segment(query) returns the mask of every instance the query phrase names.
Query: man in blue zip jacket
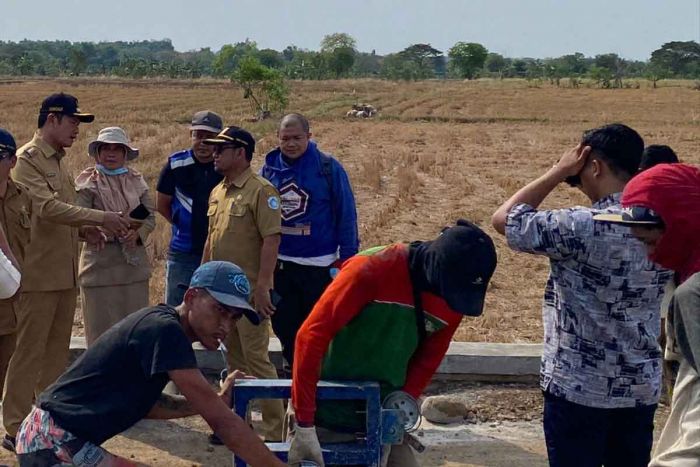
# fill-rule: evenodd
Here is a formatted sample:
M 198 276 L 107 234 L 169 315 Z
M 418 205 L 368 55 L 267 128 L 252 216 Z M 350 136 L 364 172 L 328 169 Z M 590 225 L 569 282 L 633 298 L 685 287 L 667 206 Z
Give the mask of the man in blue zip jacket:
M 340 162 L 320 151 L 312 140 L 308 121 L 302 114 L 292 113 L 282 118 L 278 128 L 279 147 L 267 154 L 261 174 L 275 186 L 280 193 L 282 220 L 282 234 L 274 280 L 274 291 L 280 296 L 272 322 L 273 329 L 281 342 L 284 356 L 291 368 L 293 362 L 295 338 L 298 330 L 331 280 L 334 271 L 343 261 L 357 253 L 359 245 L 356 208 L 352 189 L 346 172 Z
M 204 139 L 215 137 L 223 128 L 222 117 L 212 111 L 204 110 L 195 113 L 189 127 L 192 144 L 191 148 L 172 154 L 162 169 L 157 186 L 157 210 L 172 227 L 172 234 L 166 266 L 166 283 L 165 300 L 168 305 L 177 306 L 183 301 L 184 290 L 178 286 L 189 284 L 192 274 L 200 264 L 208 230 L 208 220 L 207 213 L 209 196 L 213 188 L 221 182 L 223 176 L 214 170 L 213 146 L 203 144 Z

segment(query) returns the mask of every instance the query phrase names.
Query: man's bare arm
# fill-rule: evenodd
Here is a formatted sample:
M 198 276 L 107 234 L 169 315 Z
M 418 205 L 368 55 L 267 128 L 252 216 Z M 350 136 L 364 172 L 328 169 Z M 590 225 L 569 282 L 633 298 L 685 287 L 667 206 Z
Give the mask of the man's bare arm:
M 285 465 L 268 449 L 257 435 L 249 428 L 245 422 L 232 411 L 214 391 L 198 369 L 183 369 L 168 372 L 170 378 L 177 386 L 189 402 L 194 410 L 201 415 L 228 448 L 248 464 L 254 467 L 281 467 Z
M 508 213 L 517 204 L 528 204 L 534 208 L 538 207 L 554 188 L 568 176 L 578 174 L 585 164 L 590 151 L 590 147 L 579 144 L 574 148 L 567 151 L 554 166 L 541 176 L 516 192 L 513 196 L 501 205 L 493 215 L 491 221 L 495 230 L 501 234 L 505 234 Z
M 191 405 L 184 396 L 162 393 L 145 418 L 154 419 L 168 419 L 181 418 L 196 415 L 197 411 L 193 409 Z
M 157 210 L 165 220 L 172 224 L 172 212 L 171 210 L 172 196 L 160 192 L 156 192 L 156 208 Z

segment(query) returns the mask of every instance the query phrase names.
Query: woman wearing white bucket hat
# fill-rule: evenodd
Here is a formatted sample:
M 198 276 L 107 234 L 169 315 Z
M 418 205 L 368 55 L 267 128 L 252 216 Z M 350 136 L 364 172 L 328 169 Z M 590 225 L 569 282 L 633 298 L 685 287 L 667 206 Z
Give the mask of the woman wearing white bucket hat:
M 86 169 L 76 178 L 77 200 L 79 205 L 95 209 L 120 212 L 131 215 L 133 221 L 127 235 L 120 237 L 111 236 L 106 232 L 100 232 L 104 240 L 100 247 L 84 246 L 80 255 L 79 280 L 86 336 L 88 345 L 113 325 L 129 314 L 147 306 L 149 301 L 148 291 L 151 269 L 145 247 L 145 242 L 155 225 L 155 207 L 145 180 L 139 172 L 126 166 L 126 162 L 138 158 L 139 150 L 132 147 L 124 130 L 118 127 L 108 127 L 101 129 L 96 139 L 88 145 L 88 154 L 95 159 L 95 165 Z

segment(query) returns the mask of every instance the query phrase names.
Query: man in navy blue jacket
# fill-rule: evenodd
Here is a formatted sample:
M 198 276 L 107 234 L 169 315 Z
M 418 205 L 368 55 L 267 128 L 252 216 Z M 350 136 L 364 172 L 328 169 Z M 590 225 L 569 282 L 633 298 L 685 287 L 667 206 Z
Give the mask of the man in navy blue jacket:
M 342 262 L 357 253 L 359 245 L 356 208 L 352 189 L 346 172 L 337 160 L 321 152 L 310 138 L 309 122 L 303 115 L 292 113 L 282 118 L 278 130 L 279 147 L 267 154 L 261 174 L 278 189 L 281 201 L 282 223 L 282 234 L 274 280 L 274 290 L 280 296 L 271 322 L 274 330 L 281 342 L 284 356 L 291 367 L 293 362 L 294 344 L 296 333 L 331 280 L 333 273 Z
M 208 220 L 207 213 L 209 197 L 213 188 L 221 182 L 223 176 L 214 170 L 213 146 L 203 144 L 204 139 L 215 137 L 223 128 L 223 122 L 221 116 L 211 111 L 205 110 L 195 113 L 189 128 L 192 142 L 191 148 L 171 154 L 162 169 L 157 186 L 157 211 L 171 224 L 172 232 L 166 268 L 166 287 L 165 300 L 168 305 L 177 306 L 182 302 L 185 290 L 178 286 L 188 284 L 196 268 L 200 265 L 208 230 Z

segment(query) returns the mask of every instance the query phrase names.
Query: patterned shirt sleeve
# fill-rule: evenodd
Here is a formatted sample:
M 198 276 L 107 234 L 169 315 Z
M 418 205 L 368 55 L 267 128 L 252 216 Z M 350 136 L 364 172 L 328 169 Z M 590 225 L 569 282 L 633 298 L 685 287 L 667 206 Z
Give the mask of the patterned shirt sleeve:
M 592 216 L 589 210 L 582 208 L 575 208 L 555 210 L 543 210 L 539 211 L 527 204 L 520 204 L 513 207 L 508 214 L 506 226 L 506 238 L 509 246 L 514 250 L 529 253 L 543 255 L 552 259 L 561 260 L 572 258 L 585 251 L 586 239 L 593 235 L 593 223 Z

